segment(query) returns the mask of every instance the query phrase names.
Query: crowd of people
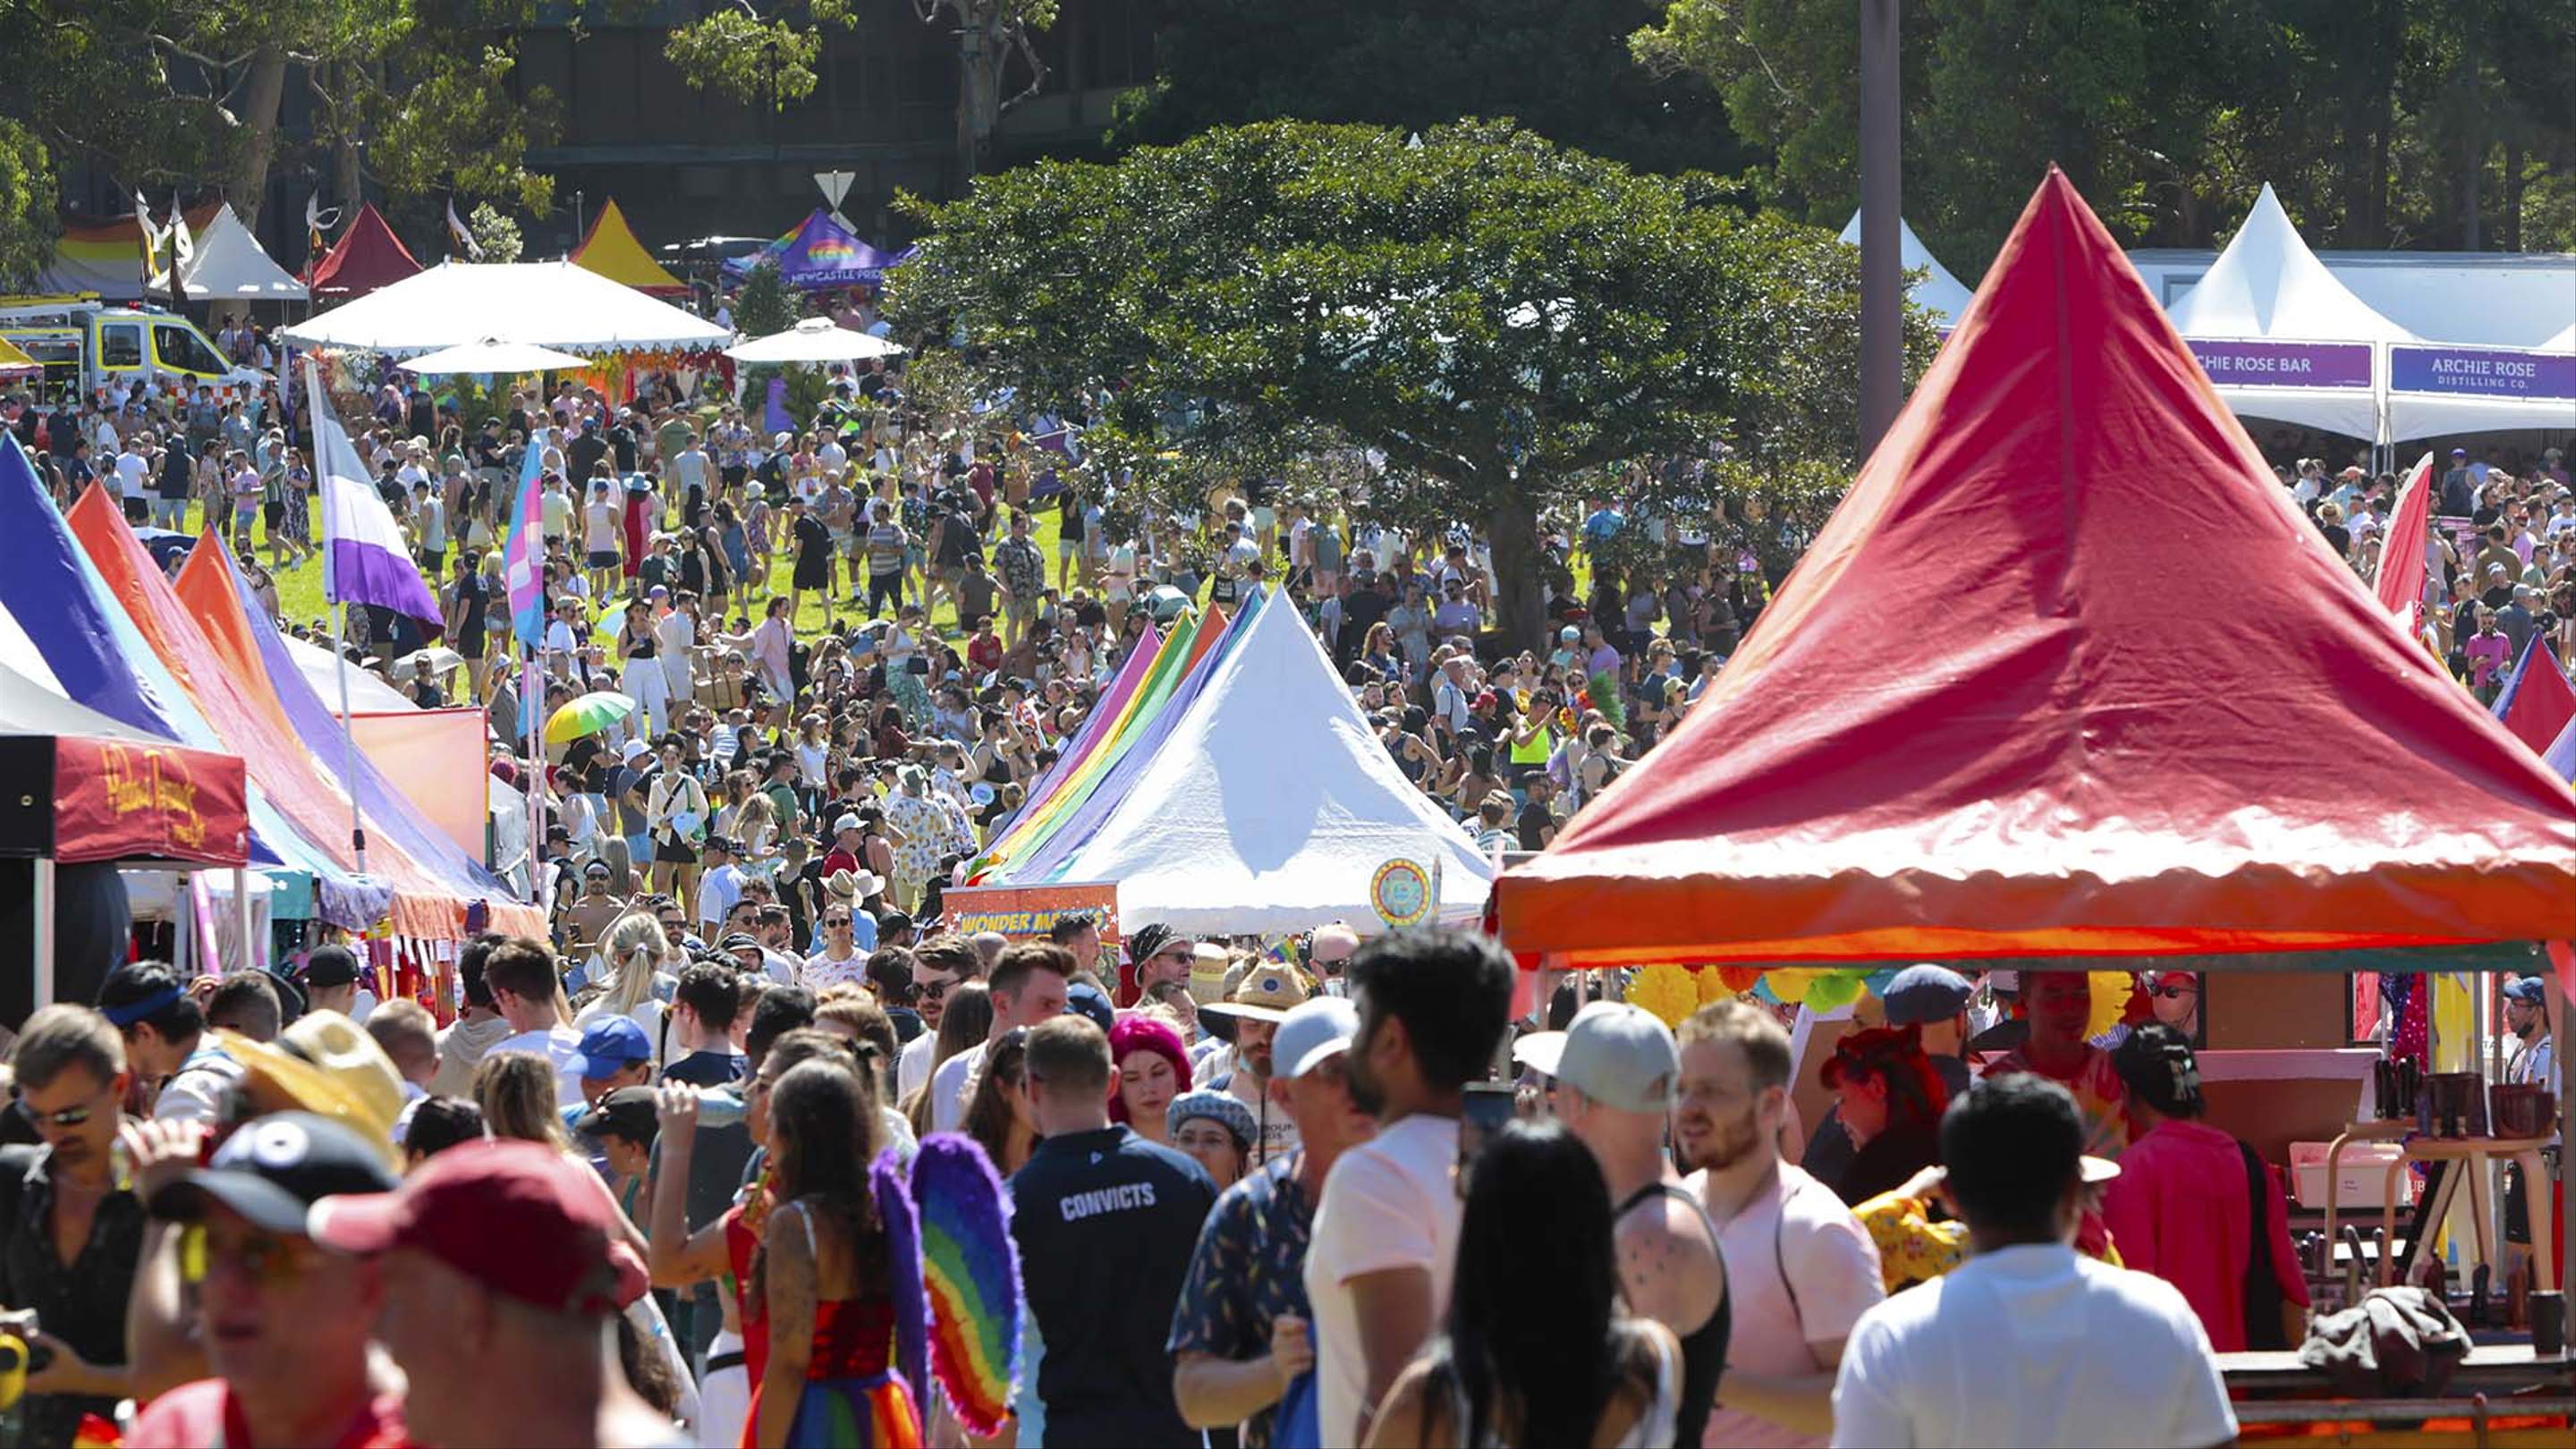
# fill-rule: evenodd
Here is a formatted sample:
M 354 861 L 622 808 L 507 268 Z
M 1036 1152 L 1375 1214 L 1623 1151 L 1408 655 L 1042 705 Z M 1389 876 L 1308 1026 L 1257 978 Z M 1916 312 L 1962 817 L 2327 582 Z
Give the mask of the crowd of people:
M 896 930 L 800 959 L 750 910 L 701 939 L 667 900 L 611 919 L 604 979 L 537 939 L 477 937 L 458 964 L 464 1008 L 445 1028 L 414 1000 L 376 1000 L 356 955 L 327 945 L 294 973 L 189 978 L 155 960 L 116 967 L 92 1004 L 46 1006 L 25 1024 L 7 1068 L 18 1105 L 0 1136 L 0 1325 L 34 1348 L 16 1441 L 63 1444 L 121 1423 L 124 1443 L 1451 1445 L 2179 1444 L 2225 1442 L 2235 1430 L 2215 1354 L 2298 1339 L 2308 1298 L 2277 1183 L 2207 1122 L 2187 1033 L 2153 1018 L 2093 1042 L 2081 973 L 1973 982 L 1937 965 L 1910 967 L 1819 1062 L 1798 1063 L 1780 1006 L 1721 999 L 1669 1028 L 1605 973 L 1515 1017 L 1513 963 L 1486 937 L 1431 928 L 1368 940 L 1324 927 L 1283 963 L 1144 928 L 1114 951 L 1079 917 L 1034 942 Z M 987 1434 L 901 1371 L 899 1234 L 871 1183 L 941 1141 L 968 1143 L 1008 1195 L 1025 1317 L 1013 1400 Z M 1971 1020 L 1998 991 L 2023 1003 L 2019 1046 L 1970 1052 Z M 1833 1093 L 1825 1121 L 1802 1124 L 1791 1091 L 1803 1071 Z
M 548 939 L 480 937 L 462 951 L 453 1021 L 372 993 L 349 951 L 322 946 L 294 974 L 188 979 L 153 961 L 119 966 L 94 1004 L 45 1007 L 20 1034 L 0 1176 L 0 1318 L 35 1346 L 20 1439 L 55 1444 L 123 1411 L 127 1443 L 1618 1444 L 2221 1443 L 2235 1432 L 2212 1354 L 2295 1340 L 2307 1297 L 2278 1184 L 2204 1117 L 2188 1025 L 2156 1014 L 2102 1042 L 2085 977 L 1908 969 L 1820 1059 L 1800 1067 L 1777 1006 L 1726 1000 L 1667 1027 L 1607 973 L 1515 1018 L 1511 964 L 1487 939 L 1441 931 L 1202 942 L 1150 924 L 1111 945 L 1080 915 L 1029 941 L 946 930 L 942 894 L 1076 737 L 1149 625 L 1284 597 L 1313 627 L 1399 770 L 1494 854 L 1535 850 L 1678 723 L 1758 616 L 1772 581 L 1682 523 L 1606 495 L 1541 526 L 1549 638 L 1532 650 L 1496 631 L 1492 540 L 1465 526 L 1408 536 L 1331 497 L 1252 480 L 1187 512 L 1136 508 L 1078 458 L 1079 413 L 930 415 L 908 400 L 899 366 L 837 375 L 819 412 L 782 430 L 708 376 L 648 371 L 613 400 L 581 384 L 444 400 L 415 383 L 344 378 L 342 415 L 442 604 L 440 627 L 357 609 L 347 647 L 420 703 L 488 710 L 494 774 L 541 790 L 547 828 L 522 865 L 548 907 Z M 298 635 L 337 631 L 280 609 L 277 582 L 313 561 L 309 421 L 280 399 L 195 391 L 0 408 L 65 506 L 92 481 L 114 488 L 138 527 L 224 527 L 259 596 Z M 941 1133 L 971 1141 L 1009 1193 L 1028 1317 L 1012 1413 L 996 1440 L 897 1373 L 890 1236 L 868 1174 Z M 2576 494 L 2555 451 L 2505 467 L 2455 453 L 2438 477 L 2441 563 L 2426 644 L 2487 698 L 2533 637 L 2576 651 Z M 2332 549 L 2369 575 L 2399 480 L 2303 462 L 2281 479 Z M 537 453 L 546 627 L 531 673 L 516 649 L 499 559 L 527 452 Z M 632 712 L 568 742 L 533 738 L 563 704 L 607 689 Z M 1812 1125 L 1790 1101 L 1801 1070 L 1833 1099 Z M 2518 1062 L 2546 1061 L 2546 1012 L 2527 1010 Z M 2170 972 L 2149 994 L 2196 1005 L 2197 979 Z M 2020 1033 L 1977 1051 L 2002 1004 Z

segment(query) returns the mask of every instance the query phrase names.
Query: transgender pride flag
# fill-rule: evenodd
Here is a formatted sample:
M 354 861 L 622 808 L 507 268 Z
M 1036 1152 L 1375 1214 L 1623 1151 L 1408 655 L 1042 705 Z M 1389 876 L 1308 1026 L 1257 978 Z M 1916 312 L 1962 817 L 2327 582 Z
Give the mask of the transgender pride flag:
M 306 359 L 307 386 L 315 444 L 314 470 L 321 490 L 326 548 L 324 555 L 324 597 L 328 603 L 380 606 L 437 628 L 443 621 L 437 598 L 415 567 L 399 528 L 323 392 L 314 361 Z
M 516 639 L 528 651 L 540 649 L 545 626 L 545 610 L 540 571 L 541 549 L 540 537 L 542 460 L 548 441 L 547 430 L 535 427 L 525 445 L 517 500 L 513 509 L 504 550 L 504 583 Z

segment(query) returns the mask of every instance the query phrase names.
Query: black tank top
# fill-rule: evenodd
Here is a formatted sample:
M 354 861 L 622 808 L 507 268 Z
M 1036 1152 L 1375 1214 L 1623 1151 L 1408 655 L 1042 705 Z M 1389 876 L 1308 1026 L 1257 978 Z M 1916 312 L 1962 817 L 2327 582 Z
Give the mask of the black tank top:
M 627 634 L 623 640 L 629 647 L 628 657 L 633 660 L 647 660 L 656 658 L 657 637 L 649 627 L 642 635 Z
M 1679 1339 L 1683 1370 L 1677 1406 L 1676 1449 L 1697 1449 L 1719 1384 L 1731 1331 L 1732 1294 L 1730 1290 L 1704 1324 Z M 1619 1205 L 1614 1215 L 1614 1223 L 1642 1204 L 1658 1196 L 1668 1196 L 1689 1206 L 1700 1215 L 1713 1250 L 1718 1242 L 1718 1230 L 1695 1195 L 1677 1184 L 1660 1181 L 1644 1186 Z

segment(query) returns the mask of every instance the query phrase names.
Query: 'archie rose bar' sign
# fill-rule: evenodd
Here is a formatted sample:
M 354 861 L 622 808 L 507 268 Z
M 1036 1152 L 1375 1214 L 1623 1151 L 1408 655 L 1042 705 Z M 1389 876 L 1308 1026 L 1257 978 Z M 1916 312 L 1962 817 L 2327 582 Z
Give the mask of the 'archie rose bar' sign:
M 2501 398 L 2554 399 L 2576 401 L 2576 354 L 2549 354 L 2508 350 L 2413 346 L 2391 347 L 2391 384 L 2392 390 Z
M 2371 347 L 2367 344 L 2241 341 L 2186 339 L 2186 343 L 2213 383 L 2223 387 L 2250 387 L 2368 389 L 2372 384 Z

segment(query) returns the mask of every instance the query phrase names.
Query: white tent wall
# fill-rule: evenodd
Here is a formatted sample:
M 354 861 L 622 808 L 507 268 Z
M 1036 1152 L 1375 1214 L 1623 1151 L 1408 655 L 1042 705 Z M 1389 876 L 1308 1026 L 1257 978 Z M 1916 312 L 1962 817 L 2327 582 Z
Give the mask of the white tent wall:
M 1398 770 L 1294 608 L 1264 606 L 1114 812 L 1053 878 L 1116 881 L 1123 929 L 1156 922 L 1197 934 L 1272 934 L 1346 920 L 1365 932 L 1381 929 L 1368 899 L 1375 871 L 1390 859 L 1408 859 L 1440 874 L 1440 920 L 1470 922 L 1481 912 L 1494 870 L 1462 828 L 1441 812 Z
M 2460 253 L 2391 251 L 2325 251 L 2313 253 L 2330 274 L 2379 314 L 2423 338 L 2473 345 L 2511 347 L 2567 347 L 2549 340 L 2576 320 L 2576 255 L 2557 253 Z M 2169 307 L 2185 296 L 2214 263 L 2217 254 L 2206 250 L 2147 248 L 2127 254 L 2152 295 Z

